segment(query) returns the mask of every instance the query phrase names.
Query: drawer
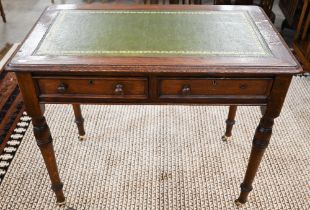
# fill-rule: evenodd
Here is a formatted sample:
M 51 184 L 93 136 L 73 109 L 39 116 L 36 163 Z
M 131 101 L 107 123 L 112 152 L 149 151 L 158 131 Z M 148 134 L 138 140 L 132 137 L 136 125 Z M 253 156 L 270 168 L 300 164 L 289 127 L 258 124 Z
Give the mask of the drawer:
M 135 77 L 126 78 L 111 77 L 89 77 L 85 78 L 75 77 L 49 77 L 45 78 L 37 78 L 37 82 L 41 98 L 42 97 L 61 97 L 65 96 L 76 97 L 90 97 L 113 98 L 130 98 L 134 99 L 147 98 L 148 92 L 148 82 L 147 78 Z
M 268 96 L 270 91 L 273 79 L 269 78 L 249 79 L 239 78 L 163 78 L 159 80 L 159 97 L 164 98 L 199 98 L 216 96 Z

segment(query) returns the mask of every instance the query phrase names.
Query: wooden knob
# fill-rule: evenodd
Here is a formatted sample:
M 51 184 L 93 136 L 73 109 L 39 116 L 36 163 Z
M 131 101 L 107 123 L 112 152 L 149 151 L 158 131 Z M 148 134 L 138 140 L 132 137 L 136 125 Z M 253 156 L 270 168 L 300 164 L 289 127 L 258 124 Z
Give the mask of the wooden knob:
M 60 83 L 58 87 L 57 88 L 58 93 L 65 93 L 67 91 L 68 87 L 65 83 Z
M 123 85 L 121 84 L 117 84 L 115 87 L 114 93 L 117 95 L 123 95 L 124 93 L 123 89 Z
M 242 89 L 246 89 L 247 88 L 247 84 L 240 84 L 239 88 Z
M 191 91 L 190 85 L 186 84 L 184 86 L 183 84 L 182 91 L 182 95 L 189 95 Z

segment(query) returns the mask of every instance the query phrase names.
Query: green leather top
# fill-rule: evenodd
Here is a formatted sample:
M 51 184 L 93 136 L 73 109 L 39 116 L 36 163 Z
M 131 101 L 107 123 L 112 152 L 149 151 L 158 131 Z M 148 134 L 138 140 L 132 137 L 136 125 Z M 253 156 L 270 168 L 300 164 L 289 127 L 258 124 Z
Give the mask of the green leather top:
M 118 10 L 67 10 L 60 11 L 57 17 L 35 52 L 34 55 L 55 55 L 64 56 L 68 55 L 81 56 L 236 56 L 257 57 L 270 56 L 271 53 L 258 30 L 255 24 L 248 13 L 244 11 L 164 11 Z

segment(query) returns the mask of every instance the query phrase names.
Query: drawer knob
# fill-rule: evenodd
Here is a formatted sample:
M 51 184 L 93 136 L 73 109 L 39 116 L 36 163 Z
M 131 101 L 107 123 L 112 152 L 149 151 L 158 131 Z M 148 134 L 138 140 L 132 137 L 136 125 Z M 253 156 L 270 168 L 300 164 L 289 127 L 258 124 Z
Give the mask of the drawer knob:
M 117 84 L 115 87 L 114 93 L 117 95 L 124 95 L 123 86 L 122 84 Z
M 246 89 L 247 88 L 247 84 L 240 84 L 239 88 L 240 86 L 240 89 Z
M 184 95 L 185 96 L 190 94 L 191 90 L 190 85 L 186 84 L 187 85 L 183 85 L 182 90 L 182 95 Z
M 68 87 L 65 83 L 60 83 L 58 87 L 57 86 L 57 91 L 60 93 L 65 93 L 67 91 Z

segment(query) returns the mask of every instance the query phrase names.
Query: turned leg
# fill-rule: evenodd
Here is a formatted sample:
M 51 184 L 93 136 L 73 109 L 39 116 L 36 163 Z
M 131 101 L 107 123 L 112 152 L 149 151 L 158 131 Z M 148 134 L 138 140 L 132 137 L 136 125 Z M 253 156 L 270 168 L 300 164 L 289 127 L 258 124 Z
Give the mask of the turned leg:
M 6 19 L 4 11 L 1 0 L 0 1 L 0 13 L 2 17 L 3 22 L 6 23 Z
M 262 116 L 265 114 L 266 110 L 267 107 L 265 106 L 260 106 L 260 109 Z
M 85 135 L 84 124 L 84 120 L 82 116 L 80 104 L 74 104 L 72 105 L 73 107 L 75 118 L 75 124 L 76 122 L 78 129 L 79 135 L 78 139 L 82 141 L 82 140 L 86 139 Z
M 253 139 L 251 152 L 245 176 L 243 181 L 241 185 L 241 192 L 239 198 L 235 202 L 238 206 L 247 202 L 247 198 L 249 194 L 252 189 L 252 184 L 265 151 L 268 146 L 272 133 L 273 123 L 274 125 L 274 119 L 278 117 L 280 114 L 287 91 L 291 81 L 291 77 L 282 76 L 278 76 L 274 81 L 272 90 L 266 107 L 262 107 L 261 112 L 262 110 L 263 115 L 257 128 Z
M 44 107 L 40 105 L 38 97 L 37 98 L 34 82 L 30 73 L 18 73 L 16 74 L 21 92 L 22 93 L 24 102 L 28 115 L 32 118 L 33 130 L 34 134 L 38 147 L 39 147 L 44 161 L 52 184 L 52 189 L 55 193 L 57 201 L 57 204 L 61 205 L 65 203 L 65 199 L 62 188 L 64 187 L 60 179 L 57 166 L 56 159 L 53 146 L 52 139 L 49 128 L 43 115 L 44 111 Z
M 49 128 L 43 115 L 39 118 L 32 118 L 34 136 L 35 136 L 37 144 L 40 149 L 41 152 L 52 183 L 51 189 L 55 192 L 57 200 L 57 205 L 61 205 L 65 203 L 65 198 L 62 190 L 63 186 L 63 185 L 60 179 L 56 162 L 56 160 L 53 147 L 52 139 Z
M 273 124 L 274 124 L 274 118 L 265 114 L 261 119 L 259 125 L 256 130 L 252 145 L 252 150 L 250 156 L 249 161 L 244 180 L 240 187 L 241 187 L 241 193 L 238 199 L 235 201 L 237 205 L 243 204 L 247 202 L 247 199 L 248 195 L 252 189 L 252 184 L 262 158 L 265 151 L 269 143 L 269 141 L 271 137 Z
M 226 121 L 226 131 L 224 135 L 223 137 L 222 135 L 222 140 L 225 141 L 227 141 L 232 134 L 232 130 L 233 126 L 235 123 L 235 117 L 237 109 L 237 106 L 235 105 L 231 105 L 229 108 L 229 112 L 228 117 Z

